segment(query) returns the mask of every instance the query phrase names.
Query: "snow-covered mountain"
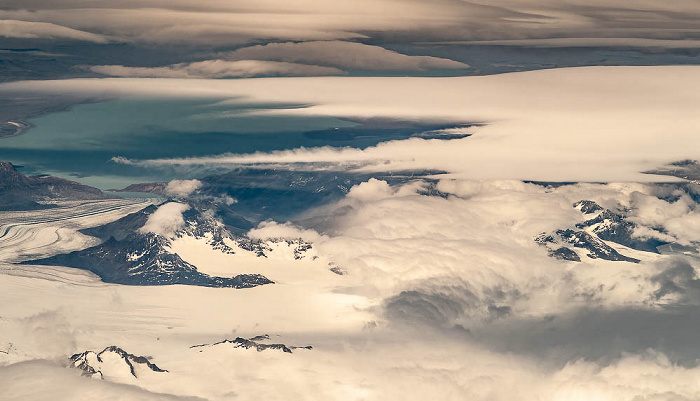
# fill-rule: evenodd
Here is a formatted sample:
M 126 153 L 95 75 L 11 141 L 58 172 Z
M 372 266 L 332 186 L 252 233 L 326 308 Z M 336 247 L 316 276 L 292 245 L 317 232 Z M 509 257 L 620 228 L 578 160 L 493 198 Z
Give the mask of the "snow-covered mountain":
M 208 266 L 197 266 L 198 261 L 194 263 L 185 259 L 174 250 L 173 244 L 192 239 L 200 245 L 205 244 L 210 253 L 232 255 L 238 252 L 254 255 L 259 258 L 266 258 L 274 253 L 290 253 L 292 260 L 304 259 L 313 245 L 299 239 L 254 240 L 242 235 L 235 234 L 208 209 L 203 209 L 201 200 L 182 214 L 184 224 L 170 236 L 141 230 L 159 208 L 155 206 L 150 206 L 112 222 L 101 226 L 81 230 L 82 233 L 99 238 L 103 242 L 89 248 L 39 259 L 21 262 L 25 264 L 75 267 L 93 272 L 106 282 L 131 285 L 164 285 L 179 284 L 212 287 L 247 288 L 274 282 L 251 268 L 213 269 L 218 271 L 225 270 L 229 274 L 209 274 L 210 257 L 202 261 Z M 243 269 L 245 273 L 234 273 Z M 221 263 L 230 264 L 230 260 Z
M 168 239 L 153 233 L 134 233 L 121 240 L 117 240 L 113 237 L 101 244 L 87 249 L 23 263 L 28 264 L 67 266 L 88 270 L 98 275 L 104 282 L 132 285 L 161 285 L 180 284 L 213 287 L 248 288 L 273 282 L 259 274 L 244 274 L 231 277 L 216 277 L 199 272 L 195 266 L 185 261 L 177 254 L 169 252 L 166 248 L 169 244 Z
M 576 225 L 577 228 L 587 228 L 601 239 L 623 245 L 633 249 L 650 252 L 658 253 L 657 247 L 668 243 L 657 239 L 649 237 L 635 237 L 634 232 L 637 227 L 635 223 L 628 221 L 626 217 L 622 214 L 606 209 L 599 213 L 596 217 L 590 219 Z M 650 230 L 658 231 L 651 227 Z M 663 234 L 660 230 L 658 234 Z
M 634 258 L 623 255 L 604 242 L 611 241 L 634 249 L 652 252 L 658 252 L 655 247 L 665 243 L 652 239 L 638 239 L 633 236 L 634 224 L 626 220 L 624 216 L 603 208 L 595 202 L 590 200 L 581 200 L 572 205 L 583 214 L 589 216 L 597 213 L 596 216 L 576 225 L 577 230 L 572 228 L 560 229 L 551 234 L 542 233 L 534 240 L 539 244 L 547 248 L 551 257 L 563 260 L 581 262 L 580 255 L 572 248 L 586 249 L 586 256 L 595 259 L 639 263 L 639 259 Z
M 81 353 L 75 354 L 70 357 L 71 367 L 82 370 L 82 376 L 97 377 L 101 379 L 110 378 L 123 378 L 130 375 L 137 378 L 145 374 L 150 374 L 151 372 L 164 373 L 169 371 L 160 368 L 146 357 L 142 356 L 137 356 L 128 352 L 117 346 L 109 346 L 98 352 L 94 351 L 85 351 Z
M 267 350 L 279 350 L 288 353 L 293 353 L 293 350 L 302 349 L 310 350 L 314 348 L 310 345 L 304 346 L 290 346 L 280 343 L 271 343 L 269 335 L 265 334 L 263 335 L 256 336 L 249 338 L 236 337 L 236 338 L 232 340 L 227 339 L 211 344 L 200 344 L 189 347 L 190 349 L 216 347 L 229 345 L 235 348 L 254 349 L 260 352 Z

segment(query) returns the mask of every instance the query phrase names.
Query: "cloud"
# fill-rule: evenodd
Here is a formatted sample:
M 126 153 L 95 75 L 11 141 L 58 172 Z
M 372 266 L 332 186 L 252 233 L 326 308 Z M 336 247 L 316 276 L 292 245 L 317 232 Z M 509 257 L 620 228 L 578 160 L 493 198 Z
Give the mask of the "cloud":
M 172 196 L 184 198 L 188 196 L 198 189 L 202 186 L 202 182 L 193 178 L 192 180 L 173 180 L 168 183 L 165 189 L 166 193 Z
M 99 43 L 108 43 L 107 37 L 100 35 L 46 22 L 34 22 L 18 20 L 0 20 L 0 37 L 13 38 L 36 39 L 56 39 L 85 41 Z
M 155 356 L 154 360 L 169 370 L 169 374 L 137 382 L 149 392 L 98 380 L 66 377 L 74 370 L 44 368 L 44 361 L 0 367 L 0 384 L 12 398 L 71 399 L 68 389 L 85 398 L 108 399 L 115 390 L 114 398 L 145 399 L 169 396 L 158 393 L 195 394 L 208 399 L 308 399 L 309 391 L 324 399 L 491 400 L 535 399 L 549 401 L 576 399 L 647 400 L 693 400 L 698 393 L 699 311 L 695 303 L 697 280 L 692 269 L 663 255 L 645 254 L 640 265 L 585 258 L 579 264 L 556 260 L 532 240 L 540 232 L 572 225 L 585 217 L 571 205 L 577 200 L 592 199 L 603 205 L 649 208 L 646 196 L 667 196 L 675 191 L 644 184 L 582 184 L 548 187 L 516 181 L 472 181 L 450 177 L 435 183 L 416 181 L 394 187 L 381 180 L 369 180 L 350 189 L 348 196 L 332 205 L 312 211 L 294 223 L 265 222 L 251 232 L 261 237 L 309 237 L 319 259 L 277 264 L 270 268 L 287 273 L 280 283 L 251 290 L 225 291 L 177 286 L 151 287 L 71 284 L 63 281 L 35 282 L 31 279 L 0 274 L 0 286 L 29 300 L 23 307 L 37 308 L 52 302 L 71 304 L 73 323 L 81 322 L 81 343 L 126 342 L 130 351 Z M 189 350 L 188 345 L 222 340 L 233 333 L 282 331 L 274 342 L 313 345 L 313 350 L 296 350 L 291 354 L 226 347 Z M 224 257 L 255 264 L 276 263 L 274 258 L 258 258 L 239 252 Z M 668 201 L 654 204 L 662 216 L 679 207 Z M 330 260 L 348 274 L 340 276 L 327 271 Z M 112 295 L 117 288 L 125 304 L 113 306 Z M 428 184 L 441 191 L 440 196 L 425 196 Z M 328 315 L 308 312 L 328 309 Z M 66 273 L 57 268 L 52 277 Z M 70 291 L 71 297 L 56 297 Z
M 311 76 L 342 75 L 343 71 L 330 67 L 316 66 L 274 61 L 242 60 L 238 61 L 218 60 L 207 60 L 198 62 L 177 64 L 161 67 L 130 67 L 118 65 L 102 65 L 85 67 L 91 71 L 105 75 L 120 77 L 145 77 L 168 78 L 223 78 L 265 76 Z
M 348 197 L 362 201 L 367 201 L 380 200 L 388 197 L 394 194 L 395 190 L 391 188 L 387 182 L 382 180 L 379 180 L 372 178 L 366 182 L 361 183 L 352 187 L 347 195 Z
M 700 118 L 695 112 L 700 105 L 700 94 L 689 90 L 694 82 L 700 82 L 700 68 L 690 66 L 660 67 L 598 67 L 558 69 L 476 77 L 421 78 L 417 77 L 334 77 L 262 79 L 225 81 L 132 79 L 74 80 L 1 84 L 0 90 L 23 90 L 41 92 L 93 93 L 135 96 L 210 97 L 228 100 L 236 107 L 242 103 L 302 105 L 306 106 L 249 111 L 250 115 L 263 116 L 271 115 L 300 117 L 377 118 L 427 121 L 449 121 L 455 124 L 481 122 L 484 126 L 469 128 L 473 136 L 447 141 L 416 138 L 386 143 L 360 150 L 328 147 L 261 153 L 140 161 L 140 165 L 159 166 L 178 165 L 256 163 L 318 163 L 365 164 L 365 170 L 386 171 L 425 169 L 448 171 L 466 179 L 514 179 L 548 181 L 654 181 L 679 179 L 641 173 L 675 160 L 700 159 L 700 151 L 685 144 L 694 142 Z
M 657 283 L 660 288 L 652 294 L 657 301 L 669 296 L 674 297 L 680 297 L 673 303 L 685 303 L 696 304 L 700 303 L 700 281 L 693 266 L 687 260 L 679 259 L 669 261 L 666 269 L 651 278 L 652 282 Z
M 262 2 L 240 1 L 233 3 L 217 0 L 196 4 L 185 1 L 164 2 L 160 0 L 130 1 L 105 6 L 102 2 L 23 0 L 10 0 L 5 2 L 0 18 L 57 24 L 85 31 L 114 36 L 127 41 L 155 43 L 214 45 L 232 45 L 270 40 L 293 41 L 343 40 L 373 37 L 393 42 L 488 40 L 509 40 L 571 38 L 574 42 L 582 38 L 609 38 L 634 44 L 641 39 L 676 40 L 696 40 L 697 20 L 700 10 L 694 0 L 680 0 L 672 2 L 653 2 L 641 0 L 612 6 L 606 1 L 503 0 L 493 1 L 487 5 L 468 2 L 443 1 L 421 2 L 406 0 L 340 0 L 325 4 L 306 0 L 270 0 Z M 675 43 L 658 43 L 662 46 L 677 47 Z
M 82 377 L 77 369 L 68 369 L 63 366 L 43 360 L 33 360 L 0 367 L 0 386 L 3 390 L 3 400 L 10 401 L 30 400 L 35 401 L 66 400 L 86 401 L 98 399 L 104 400 L 165 401 L 189 400 L 194 401 L 202 399 L 194 397 L 179 397 L 171 395 L 151 392 L 133 385 L 117 384 L 102 380 Z
M 461 69 L 470 67 L 463 63 L 447 59 L 427 56 L 410 56 L 385 49 L 381 47 L 349 42 L 337 41 L 313 41 L 296 43 L 273 43 L 243 48 L 229 53 L 219 54 L 219 56 L 236 60 L 248 59 L 276 61 L 309 64 L 339 68 L 345 70 L 351 69 L 364 70 L 388 70 L 421 71 L 432 69 Z
M 152 233 L 166 237 L 172 237 L 176 231 L 185 226 L 185 222 L 182 213 L 190 208 L 185 204 L 174 202 L 168 202 L 158 207 L 158 208 L 154 213 L 150 215 L 144 226 L 139 229 L 139 232 L 144 233 Z
M 697 203 L 686 193 L 677 189 L 671 193 L 671 199 L 661 199 L 653 194 L 635 193 L 631 194 L 630 205 L 633 209 L 632 221 L 652 227 L 664 226 L 664 240 L 674 239 L 687 246 L 692 242 L 700 241 L 700 210 Z M 634 232 L 641 236 L 653 234 L 647 231 Z
M 2 330 L 0 337 L 0 347 L 7 347 L 7 356 L 10 361 L 17 360 L 38 358 L 53 359 L 61 359 L 67 354 L 74 352 L 76 345 L 76 330 L 63 312 L 59 310 L 47 310 L 32 315 L 6 321 L 0 320 L 0 326 Z
M 280 224 L 273 221 L 265 221 L 267 222 L 262 222 L 255 228 L 250 230 L 247 234 L 250 238 L 257 239 L 276 239 L 280 238 L 289 239 L 298 239 L 300 238 L 306 241 L 315 241 L 320 239 L 320 235 L 314 230 L 300 228 L 290 223 Z

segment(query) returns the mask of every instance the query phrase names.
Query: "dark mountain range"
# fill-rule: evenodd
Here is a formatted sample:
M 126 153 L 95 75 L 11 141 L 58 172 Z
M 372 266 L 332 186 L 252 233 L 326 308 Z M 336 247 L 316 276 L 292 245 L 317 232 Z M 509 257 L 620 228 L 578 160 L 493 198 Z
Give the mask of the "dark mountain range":
M 72 181 L 56 177 L 43 175 L 37 176 L 26 176 L 22 174 L 9 162 L 0 162 L 0 210 L 32 210 L 52 207 L 45 203 L 55 200 L 85 200 L 118 198 L 117 196 L 106 194 L 98 189 Z
M 273 282 L 260 274 L 244 274 L 233 277 L 216 277 L 199 272 L 195 266 L 183 260 L 179 255 L 168 252 L 169 239 L 150 233 L 145 234 L 133 233 L 118 241 L 113 237 L 99 245 L 82 250 L 37 260 L 22 262 L 24 264 L 66 266 L 88 270 L 99 276 L 104 282 L 131 285 L 165 285 L 178 284 L 211 287 L 248 288 Z
M 267 350 L 279 350 L 287 353 L 291 353 L 296 349 L 304 349 L 311 350 L 313 346 L 289 346 L 279 343 L 265 343 L 270 340 L 269 335 L 265 334 L 246 339 L 247 338 L 238 337 L 233 340 L 226 339 L 212 344 L 202 344 L 191 346 L 191 349 L 195 348 L 212 347 L 225 345 L 229 344 L 235 348 L 254 349 L 259 352 Z

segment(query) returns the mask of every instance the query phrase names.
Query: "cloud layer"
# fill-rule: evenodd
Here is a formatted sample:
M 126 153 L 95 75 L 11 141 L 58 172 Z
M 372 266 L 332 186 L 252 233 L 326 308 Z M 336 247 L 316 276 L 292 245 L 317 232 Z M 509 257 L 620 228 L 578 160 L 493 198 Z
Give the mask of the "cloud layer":
M 254 59 L 318 65 L 346 69 L 369 70 L 391 70 L 422 71 L 430 69 L 459 69 L 468 68 L 466 64 L 442 58 L 423 56 L 410 56 L 387 50 L 381 47 L 341 41 L 313 41 L 296 43 L 274 43 L 242 48 L 232 52 L 221 55 L 234 60 Z
M 30 2 L 14 0 L 7 2 L 0 18 L 57 24 L 80 30 L 117 37 L 122 40 L 162 43 L 208 43 L 225 44 L 246 43 L 263 40 L 331 40 L 385 36 L 402 42 L 433 40 L 451 41 L 472 40 L 565 38 L 641 38 L 681 40 L 697 37 L 699 9 L 696 2 L 687 0 L 665 3 L 637 0 L 613 6 L 604 1 L 498 0 L 485 5 L 467 2 L 437 1 L 427 3 L 408 0 L 344 0 L 322 5 L 308 0 L 251 2 L 247 1 L 232 3 L 219 0 L 194 5 L 188 1 L 167 2 L 152 0 L 107 5 L 103 2 L 51 1 L 35 0 Z
M 130 67 L 118 65 L 103 65 L 86 67 L 91 71 L 110 76 L 125 77 L 187 78 L 242 78 L 258 76 L 313 76 L 342 75 L 343 71 L 336 68 L 321 66 L 272 61 L 245 60 L 235 61 L 221 60 L 217 59 L 190 63 L 184 63 L 161 67 Z
M 101 35 L 78 30 L 47 22 L 34 22 L 18 20 L 0 20 L 0 37 L 11 38 L 36 39 L 62 39 L 93 42 L 98 43 L 107 43 L 108 39 Z
M 352 119 L 378 118 L 408 120 L 480 123 L 485 125 L 466 129 L 473 136 L 447 141 L 416 138 L 384 143 L 365 149 L 326 147 L 251 154 L 226 154 L 192 158 L 120 161 L 142 166 L 183 166 L 270 163 L 334 163 L 342 165 L 364 165 L 365 170 L 395 171 L 417 169 L 442 170 L 473 179 L 515 179 L 549 181 L 635 181 L 670 180 L 674 178 L 640 174 L 676 160 L 700 159 L 700 151 L 695 144 L 700 98 L 692 83 L 700 82 L 700 68 L 688 67 L 599 67 L 560 69 L 477 77 L 425 78 L 372 78 L 350 77 L 263 79 L 234 81 L 119 79 L 11 83 L 0 86 L 0 90 L 24 90 L 42 93 L 111 93 L 115 95 L 218 98 L 235 106 L 247 102 L 259 104 L 299 104 L 307 106 L 250 111 L 256 116 L 275 115 L 302 117 L 327 116 Z

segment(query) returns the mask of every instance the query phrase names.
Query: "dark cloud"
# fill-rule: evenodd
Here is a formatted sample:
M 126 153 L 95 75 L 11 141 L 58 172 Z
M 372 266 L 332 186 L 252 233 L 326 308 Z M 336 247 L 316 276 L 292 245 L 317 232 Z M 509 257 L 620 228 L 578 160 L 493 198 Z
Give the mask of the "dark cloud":
M 439 327 L 449 329 L 456 327 L 463 328 L 468 328 L 471 323 L 479 324 L 484 321 L 490 321 L 506 317 L 511 314 L 512 308 L 509 304 L 523 297 L 519 290 L 499 285 L 482 289 L 480 295 L 467 283 L 457 277 L 434 280 L 425 280 L 417 289 L 405 290 L 396 295 L 386 299 L 384 305 L 384 311 L 386 318 L 393 322 L 420 324 L 435 328 Z
M 470 338 L 500 352 L 513 352 L 537 357 L 541 360 L 557 364 L 563 364 L 579 358 L 598 361 L 602 363 L 613 361 L 627 353 L 642 353 L 649 349 L 654 349 L 667 355 L 673 362 L 688 366 L 696 366 L 700 357 L 700 339 L 696 334 L 700 328 L 700 309 L 694 306 L 677 306 L 661 308 L 654 307 L 646 308 L 641 307 L 617 309 L 599 308 L 586 308 L 567 313 L 540 318 L 511 317 L 495 321 L 488 325 L 470 330 Z
M 700 281 L 694 268 L 687 260 L 681 259 L 675 259 L 669 263 L 668 267 L 660 273 L 652 277 L 651 281 L 659 285 L 659 289 L 654 292 L 653 296 L 656 301 L 662 300 L 664 297 L 676 295 L 680 298 L 680 303 L 700 304 Z

